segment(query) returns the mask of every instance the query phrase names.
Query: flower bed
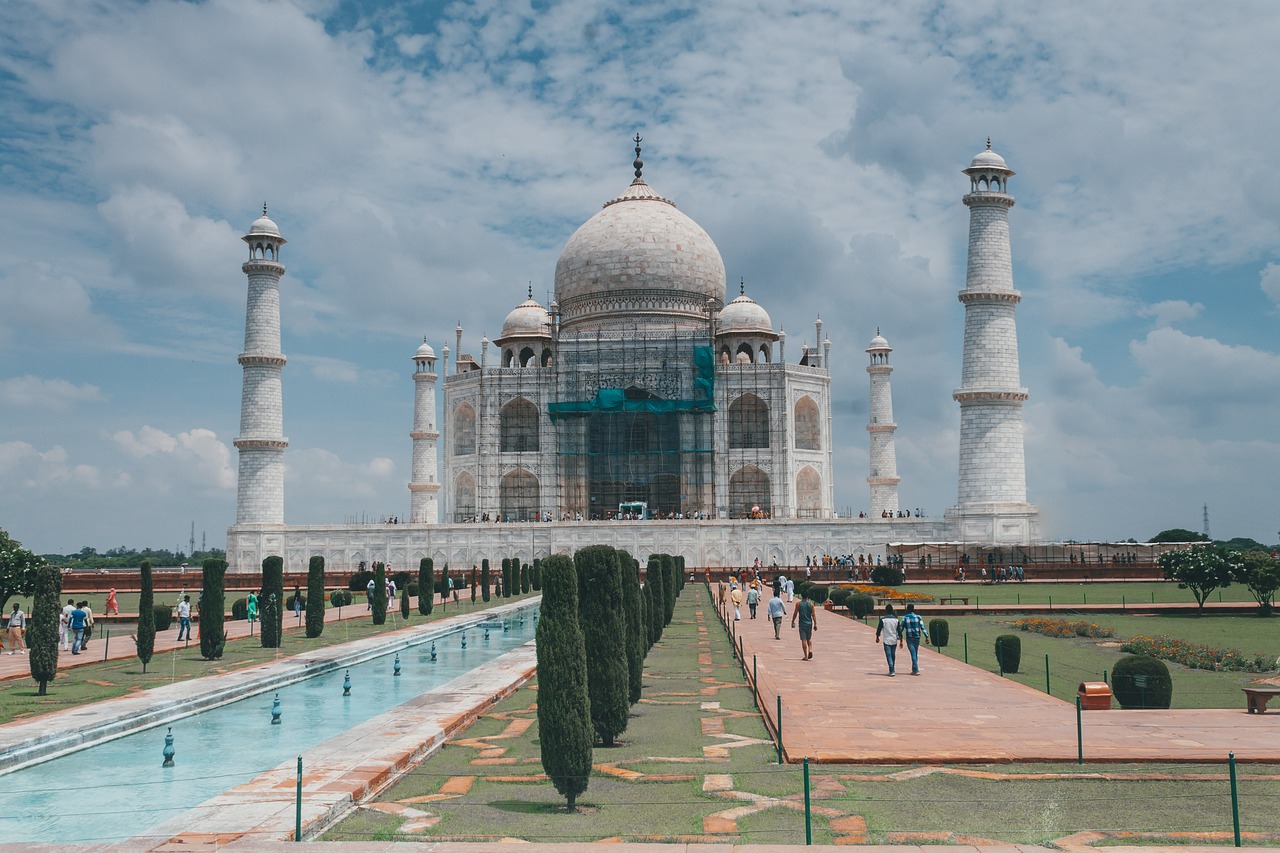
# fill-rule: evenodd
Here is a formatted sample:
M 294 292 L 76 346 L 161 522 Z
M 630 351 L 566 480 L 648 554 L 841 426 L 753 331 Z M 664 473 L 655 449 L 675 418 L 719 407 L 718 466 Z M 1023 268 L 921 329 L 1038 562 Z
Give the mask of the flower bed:
M 905 592 L 890 587 L 843 583 L 840 587 L 853 590 L 877 597 L 890 599 L 905 602 L 933 602 L 933 597 L 925 594 Z
M 1250 657 L 1235 649 L 1218 649 L 1163 635 L 1148 636 L 1133 637 L 1120 648 L 1125 653 L 1146 655 L 1174 662 L 1190 668 L 1215 671 L 1266 672 L 1272 669 L 1270 662 L 1261 655 Z
M 1038 633 L 1047 636 L 1060 638 L 1073 637 L 1106 638 L 1115 636 L 1114 630 L 1090 622 L 1048 618 L 1027 618 L 1014 621 L 1013 626 L 1023 631 Z

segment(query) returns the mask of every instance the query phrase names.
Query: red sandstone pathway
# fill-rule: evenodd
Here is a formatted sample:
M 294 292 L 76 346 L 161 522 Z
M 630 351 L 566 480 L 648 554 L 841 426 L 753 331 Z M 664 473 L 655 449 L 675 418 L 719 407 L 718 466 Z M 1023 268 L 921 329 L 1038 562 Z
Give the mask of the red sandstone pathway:
M 812 661 L 801 661 L 798 632 L 790 627 L 790 603 L 780 642 L 776 641 L 762 601 L 759 619 L 749 620 L 744 604 L 742 621 L 728 623 L 742 639 L 748 672 L 754 655 L 758 665 L 760 705 L 774 727 L 777 695 L 782 697 L 782 739 L 787 761 L 811 760 L 832 763 L 972 763 L 1024 761 L 1073 762 L 1077 759 L 1076 707 L 1024 685 L 925 649 L 920 651 L 922 675 L 913 678 L 906 649 L 898 650 L 898 675 L 890 679 L 881 645 L 875 642 L 874 627 L 819 609 Z M 1092 711 L 1082 714 L 1085 761 L 1121 762 L 1224 761 L 1230 751 L 1243 761 L 1280 762 L 1280 714 L 1248 715 L 1242 694 L 1239 710 Z

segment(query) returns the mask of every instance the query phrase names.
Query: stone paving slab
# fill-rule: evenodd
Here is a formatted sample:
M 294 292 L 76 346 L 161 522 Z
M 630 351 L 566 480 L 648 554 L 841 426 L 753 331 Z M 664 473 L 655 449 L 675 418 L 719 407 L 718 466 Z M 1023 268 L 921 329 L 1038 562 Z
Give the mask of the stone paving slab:
M 805 757 L 824 763 L 922 763 L 1073 762 L 1077 760 L 1076 706 L 1022 684 L 923 648 L 920 653 L 922 675 L 911 677 L 907 650 L 898 650 L 898 675 L 890 679 L 881 645 L 875 641 L 874 627 L 819 609 L 812 661 L 801 661 L 798 633 L 785 618 L 781 641 L 773 640 L 772 623 L 763 617 L 751 621 L 743 607 L 743 620 L 726 623 L 742 641 L 748 673 L 756 656 L 761 705 L 770 727 L 776 730 L 776 696 L 783 700 L 782 736 L 785 759 L 795 762 Z M 1231 751 L 1240 762 L 1280 762 L 1280 715 L 1247 715 L 1242 697 L 1240 709 L 1089 711 L 1083 713 L 1084 755 L 1088 762 L 1162 762 L 1225 761 Z

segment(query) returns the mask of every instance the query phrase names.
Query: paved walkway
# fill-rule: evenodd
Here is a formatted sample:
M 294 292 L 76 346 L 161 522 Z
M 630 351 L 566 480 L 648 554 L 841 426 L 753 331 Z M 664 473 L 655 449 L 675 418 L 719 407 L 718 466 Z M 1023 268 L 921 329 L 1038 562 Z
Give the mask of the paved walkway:
M 771 621 L 759 617 L 733 622 L 730 608 L 728 625 L 741 640 L 748 672 L 754 655 L 759 675 L 760 703 L 770 727 L 777 730 L 777 697 L 782 696 L 782 740 L 786 759 L 835 763 L 977 763 L 1023 761 L 1077 761 L 1076 707 L 1022 684 L 922 648 L 920 677 L 912 677 L 906 649 L 899 651 L 898 676 L 891 678 L 873 627 L 819 609 L 812 661 L 801 661 L 797 630 L 790 628 L 790 604 L 781 641 L 774 641 Z M 1090 762 L 1155 762 L 1224 761 L 1230 751 L 1241 761 L 1280 762 L 1280 714 L 1247 715 L 1242 696 L 1239 710 L 1090 711 L 1083 714 L 1084 756 Z

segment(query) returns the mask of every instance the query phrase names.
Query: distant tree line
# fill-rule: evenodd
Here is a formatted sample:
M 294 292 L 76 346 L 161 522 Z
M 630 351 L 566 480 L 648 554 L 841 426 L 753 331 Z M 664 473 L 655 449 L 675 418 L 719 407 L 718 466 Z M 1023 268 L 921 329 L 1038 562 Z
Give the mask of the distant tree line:
M 212 558 L 225 559 L 226 550 L 213 548 L 206 551 L 199 550 L 189 555 L 179 551 L 149 548 L 135 549 L 122 546 L 101 552 L 88 545 L 75 554 L 43 554 L 39 556 L 47 563 L 72 569 L 91 568 L 139 568 L 143 561 L 148 561 L 154 566 L 177 566 L 184 562 L 193 565 Z

